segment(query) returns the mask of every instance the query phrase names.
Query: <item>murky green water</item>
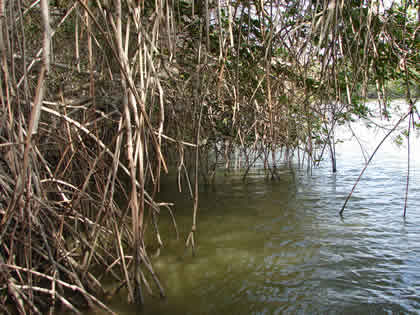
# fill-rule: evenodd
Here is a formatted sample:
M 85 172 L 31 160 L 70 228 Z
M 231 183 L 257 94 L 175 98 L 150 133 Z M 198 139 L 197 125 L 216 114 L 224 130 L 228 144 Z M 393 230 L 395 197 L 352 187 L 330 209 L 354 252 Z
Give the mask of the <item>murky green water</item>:
M 159 257 L 154 259 L 155 266 L 166 289 L 167 299 L 148 298 L 143 311 L 127 304 L 125 294 L 112 300 L 112 308 L 120 314 L 414 314 L 420 314 L 420 164 L 412 161 L 410 200 L 406 220 L 402 216 L 403 211 L 406 167 L 405 155 L 386 148 L 369 168 L 349 203 L 342 219 L 337 215 L 364 163 L 352 143 L 341 149 L 337 174 L 332 174 L 328 163 L 308 174 L 305 170 L 280 166 L 281 181 L 268 181 L 263 173 L 255 171 L 244 183 L 239 173 L 218 177 L 216 186 L 202 187 L 197 234 L 198 251 L 196 258 L 184 249 L 184 242 L 191 226 L 192 202 L 176 191 L 175 184 L 169 181 L 162 186 L 164 200 L 176 202 L 175 212 L 182 240 L 170 240 L 176 236 L 165 215 L 161 216 L 161 223 L 165 246 Z

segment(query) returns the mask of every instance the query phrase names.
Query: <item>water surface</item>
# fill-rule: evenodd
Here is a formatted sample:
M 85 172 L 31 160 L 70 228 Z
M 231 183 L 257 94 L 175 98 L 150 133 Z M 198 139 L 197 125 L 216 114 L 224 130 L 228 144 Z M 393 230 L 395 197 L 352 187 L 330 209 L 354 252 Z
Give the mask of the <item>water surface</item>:
M 412 161 L 407 217 L 403 219 L 403 213 L 407 168 L 405 151 L 399 151 L 391 142 L 385 145 L 366 172 L 345 210 L 342 218 L 337 214 L 365 163 L 354 141 L 339 147 L 338 172 L 333 174 L 327 161 L 311 172 L 284 164 L 279 167 L 280 181 L 269 181 L 262 171 L 254 170 L 245 182 L 239 173 L 232 173 L 228 176 L 218 175 L 215 186 L 201 187 L 200 202 L 196 240 L 198 247 L 196 256 L 192 258 L 191 251 L 184 250 L 184 242 L 191 226 L 192 202 L 183 194 L 177 193 L 175 183 L 170 180 L 163 184 L 161 199 L 177 203 L 174 210 L 182 238 L 178 241 L 166 215 L 160 219 L 165 246 L 160 256 L 154 259 L 155 267 L 166 289 L 167 299 L 148 297 L 143 311 L 125 303 L 125 296 L 114 298 L 112 308 L 120 314 L 398 314 L 420 314 L 420 162 Z M 420 146 L 418 139 L 412 148 L 414 159 Z M 379 140 L 382 134 L 378 132 L 374 136 Z M 373 140 L 369 149 L 374 150 Z

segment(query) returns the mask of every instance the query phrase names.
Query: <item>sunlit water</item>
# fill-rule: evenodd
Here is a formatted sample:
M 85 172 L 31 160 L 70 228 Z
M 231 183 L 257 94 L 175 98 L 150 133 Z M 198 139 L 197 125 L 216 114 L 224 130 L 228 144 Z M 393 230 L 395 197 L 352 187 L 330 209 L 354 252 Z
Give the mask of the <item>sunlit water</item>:
M 345 210 L 343 219 L 337 214 L 364 165 L 364 161 L 355 141 L 339 146 L 338 173 L 332 174 L 328 160 L 309 174 L 306 169 L 291 168 L 286 165 L 279 167 L 280 181 L 271 181 L 260 171 L 255 171 L 243 182 L 240 174 L 218 175 L 215 186 L 201 187 L 196 256 L 192 257 L 190 250 L 185 251 L 184 244 L 191 225 L 192 201 L 176 191 L 176 185 L 170 181 L 162 186 L 163 199 L 176 202 L 175 213 L 182 238 L 176 242 L 174 230 L 168 223 L 167 215 L 162 214 L 161 223 L 165 246 L 158 257 L 152 260 L 166 290 L 167 298 L 148 297 L 143 310 L 126 304 L 126 293 L 113 299 L 111 307 L 120 314 L 420 314 L 420 162 L 414 159 L 419 156 L 420 141 L 412 139 L 412 156 L 410 178 L 409 200 L 406 219 L 403 214 L 407 167 L 406 150 L 400 151 L 389 140 L 373 160 L 356 189 Z M 376 132 L 367 142 L 370 154 L 383 133 Z M 359 126 L 358 131 L 364 133 L 364 129 Z

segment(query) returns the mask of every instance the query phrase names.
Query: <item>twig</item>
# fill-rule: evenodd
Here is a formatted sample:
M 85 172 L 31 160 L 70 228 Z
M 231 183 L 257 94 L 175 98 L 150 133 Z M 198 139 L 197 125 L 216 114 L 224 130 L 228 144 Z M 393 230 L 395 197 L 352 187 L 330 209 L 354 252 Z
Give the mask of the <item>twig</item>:
M 51 281 L 55 281 L 57 283 L 74 291 L 77 291 L 89 298 L 93 301 L 99 306 L 110 314 L 118 315 L 110 309 L 104 304 L 92 295 L 87 292 L 82 288 L 76 285 L 73 285 L 58 279 L 54 279 L 54 277 L 38 272 L 34 270 L 14 265 L 8 264 L 3 264 L 3 266 L 13 269 L 32 273 L 33 274 L 47 279 Z M 38 288 L 42 292 L 49 293 L 47 294 L 52 294 L 51 290 L 46 289 L 42 288 Z M 14 286 L 23 289 L 28 289 L 29 286 L 16 285 Z M 60 295 L 56 295 L 61 299 Z M 32 288 L 36 290 L 33 286 Z M 57 292 L 54 293 L 57 294 Z

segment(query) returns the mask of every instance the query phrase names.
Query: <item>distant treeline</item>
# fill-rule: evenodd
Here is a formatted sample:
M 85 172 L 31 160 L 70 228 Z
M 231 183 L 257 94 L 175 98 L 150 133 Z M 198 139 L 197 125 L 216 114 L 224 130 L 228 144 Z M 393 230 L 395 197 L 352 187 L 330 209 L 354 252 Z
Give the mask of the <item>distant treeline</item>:
M 395 80 L 389 82 L 385 87 L 386 94 L 388 98 L 393 98 L 391 99 L 400 98 L 407 98 L 407 87 L 405 82 L 401 80 Z M 367 98 L 378 98 L 378 93 L 377 89 L 375 85 L 369 85 L 368 88 Z M 420 85 L 410 85 L 409 90 L 410 88 L 410 96 L 416 98 L 420 97 Z

